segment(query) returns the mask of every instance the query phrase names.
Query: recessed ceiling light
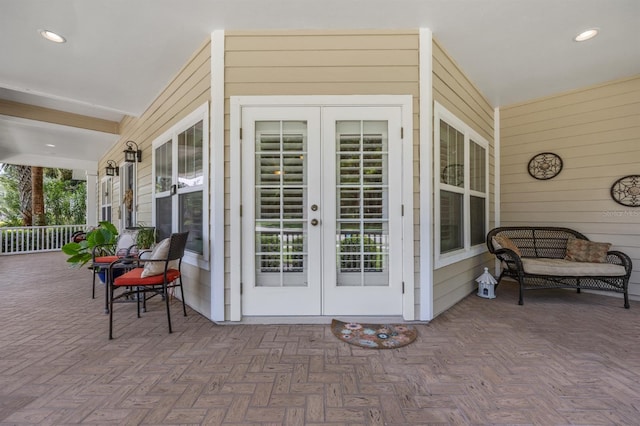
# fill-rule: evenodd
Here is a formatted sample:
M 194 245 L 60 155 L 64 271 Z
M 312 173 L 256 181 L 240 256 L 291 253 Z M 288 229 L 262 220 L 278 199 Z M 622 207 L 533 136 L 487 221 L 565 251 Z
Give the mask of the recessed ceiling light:
M 52 148 L 56 146 L 57 145 L 51 144 L 46 144 L 47 147 L 51 147 Z
M 584 31 L 574 37 L 574 41 L 579 42 L 586 41 L 593 38 L 597 35 L 598 35 L 599 31 L 597 28 L 593 28 Z
M 66 42 L 66 39 L 62 36 L 54 32 L 49 30 L 41 29 L 42 30 L 38 30 L 38 31 L 42 37 L 50 41 L 57 43 L 62 43 Z

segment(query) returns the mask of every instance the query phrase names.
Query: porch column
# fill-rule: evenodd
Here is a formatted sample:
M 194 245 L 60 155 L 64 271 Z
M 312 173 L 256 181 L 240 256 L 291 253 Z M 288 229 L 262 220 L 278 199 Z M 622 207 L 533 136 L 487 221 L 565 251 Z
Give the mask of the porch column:
M 90 171 L 86 171 L 86 226 L 97 226 L 98 223 L 97 218 L 97 212 L 98 200 L 97 193 L 98 187 L 97 183 L 98 177 L 97 172 Z
M 432 229 L 433 225 L 432 206 L 433 188 L 432 184 L 433 174 L 433 161 L 432 157 L 433 149 L 433 83 L 432 79 L 433 67 L 433 38 L 432 31 L 427 28 L 420 28 L 419 56 L 420 64 L 420 99 L 419 103 L 420 113 L 420 173 L 420 294 L 420 320 L 430 320 L 434 318 L 433 305 L 433 238 Z

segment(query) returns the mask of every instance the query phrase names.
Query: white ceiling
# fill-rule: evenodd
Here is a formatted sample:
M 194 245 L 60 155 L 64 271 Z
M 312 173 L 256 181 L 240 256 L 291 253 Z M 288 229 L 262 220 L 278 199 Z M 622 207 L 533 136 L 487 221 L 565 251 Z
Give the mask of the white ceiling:
M 0 0 L 0 98 L 117 121 L 125 114 L 136 116 L 141 114 L 214 29 L 407 29 L 428 28 L 494 106 L 503 106 L 640 73 L 640 0 L 56 0 Z M 0 162 L 21 162 L 25 164 L 66 167 L 58 164 L 73 164 L 95 169 L 96 161 L 118 138 L 112 135 L 0 116 Z M 576 43 L 572 39 L 580 30 L 599 27 L 601 34 L 590 42 Z M 53 30 L 65 36 L 68 43 L 55 44 L 40 38 L 39 29 Z M 48 150 L 43 147 L 46 142 L 57 146 Z

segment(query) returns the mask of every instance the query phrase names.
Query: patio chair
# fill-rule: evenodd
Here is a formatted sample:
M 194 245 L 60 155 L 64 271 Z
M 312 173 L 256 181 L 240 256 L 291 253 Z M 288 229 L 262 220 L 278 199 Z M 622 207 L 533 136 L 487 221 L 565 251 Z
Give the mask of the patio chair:
M 165 301 L 169 333 L 172 333 L 170 310 L 170 292 L 179 287 L 184 316 L 187 316 L 184 293 L 182 284 L 181 265 L 184 254 L 188 236 L 188 232 L 171 234 L 171 236 L 157 244 L 149 258 L 139 258 L 135 260 L 139 265 L 109 282 L 109 339 L 112 339 L 114 303 L 123 299 L 135 298 L 137 309 L 137 317 L 140 318 L 141 303 L 146 310 L 146 301 L 155 296 L 160 295 Z M 110 274 L 113 278 L 113 270 L 128 262 L 132 262 L 131 257 L 115 260 L 110 266 Z
M 106 283 L 108 280 L 106 276 L 111 263 L 123 257 L 131 256 L 136 244 L 136 237 L 137 231 L 133 230 L 126 230 L 119 234 L 115 247 L 111 244 L 98 245 L 93 248 L 92 253 L 92 261 L 89 267 L 93 271 L 92 284 L 92 298 L 95 298 L 96 275 L 100 276 L 102 281 Z

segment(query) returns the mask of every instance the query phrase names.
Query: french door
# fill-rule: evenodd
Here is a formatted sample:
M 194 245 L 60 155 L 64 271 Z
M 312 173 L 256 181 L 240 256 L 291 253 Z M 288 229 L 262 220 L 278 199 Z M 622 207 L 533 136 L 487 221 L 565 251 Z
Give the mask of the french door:
M 401 111 L 400 107 L 244 107 L 242 111 L 242 230 L 242 310 L 244 315 L 402 315 L 402 202 L 401 198 L 402 148 L 400 137 Z

